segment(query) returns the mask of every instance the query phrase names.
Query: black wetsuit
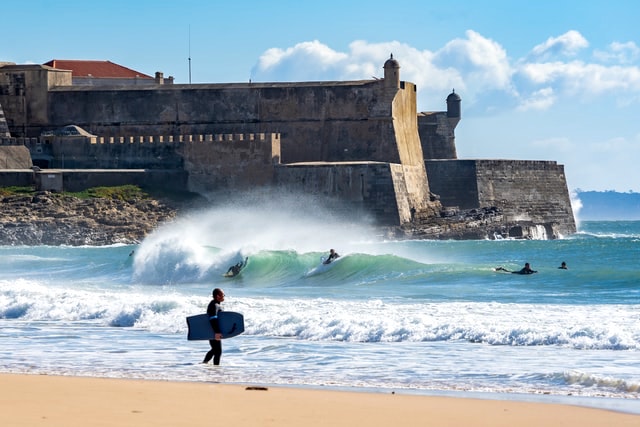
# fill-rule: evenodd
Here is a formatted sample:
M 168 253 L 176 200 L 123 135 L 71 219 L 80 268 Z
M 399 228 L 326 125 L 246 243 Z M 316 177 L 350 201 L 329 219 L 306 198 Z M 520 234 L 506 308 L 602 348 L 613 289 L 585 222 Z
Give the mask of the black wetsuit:
M 227 272 L 226 274 L 229 276 L 233 276 L 237 275 L 246 264 L 248 261 L 248 256 L 245 260 L 240 262 L 235 265 L 230 267 Z
M 221 340 L 216 340 L 214 339 L 209 341 L 211 348 L 204 358 L 203 363 L 208 363 L 213 357 L 213 365 L 219 365 L 221 357 L 222 351 Z M 210 317 L 210 322 L 213 329 L 215 333 L 220 333 L 220 330 L 217 317 L 218 312 L 221 311 L 220 304 L 213 299 L 212 300 L 207 307 L 207 313 Z
M 228 269 L 227 274 L 228 275 L 234 276 L 238 274 L 240 272 L 242 265 L 243 264 L 239 264 L 232 266 Z
M 338 258 L 339 258 L 339 254 L 336 252 L 332 253 L 331 253 L 324 262 L 324 264 L 329 264 L 334 260 Z

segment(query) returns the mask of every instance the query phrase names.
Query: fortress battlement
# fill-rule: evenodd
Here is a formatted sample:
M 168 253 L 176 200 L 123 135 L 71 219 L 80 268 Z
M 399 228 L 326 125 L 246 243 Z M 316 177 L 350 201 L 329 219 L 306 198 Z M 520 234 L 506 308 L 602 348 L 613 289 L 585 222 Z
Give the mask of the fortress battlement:
M 251 141 L 270 143 L 280 139 L 280 135 L 276 133 L 246 133 L 244 134 L 205 134 L 173 135 L 146 135 L 142 136 L 98 137 L 89 141 L 93 144 L 137 144 L 163 144 L 186 143 L 202 143 L 225 142 L 231 143 Z
M 96 136 L 77 126 L 72 125 L 44 134 L 39 138 L 4 138 L 9 143 L 26 146 L 35 165 L 43 169 L 110 169 L 177 170 L 183 171 L 189 175 L 187 185 L 204 193 L 228 187 L 238 189 L 270 184 L 273 176 L 273 166 L 280 163 L 280 133 L 239 133 L 117 136 Z

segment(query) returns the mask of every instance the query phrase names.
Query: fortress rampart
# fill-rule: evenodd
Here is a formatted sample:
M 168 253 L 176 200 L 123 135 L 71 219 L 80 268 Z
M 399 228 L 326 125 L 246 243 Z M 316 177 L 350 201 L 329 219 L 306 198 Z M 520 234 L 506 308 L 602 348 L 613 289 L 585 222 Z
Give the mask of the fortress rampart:
M 61 128 L 71 123 L 80 127 L 92 134 L 107 137 L 126 137 L 130 135 L 241 134 L 252 133 L 280 133 L 282 137 L 282 163 L 312 161 L 384 161 L 401 164 L 401 154 L 397 145 L 397 137 L 419 138 L 415 129 L 415 114 L 404 115 L 407 109 L 415 111 L 415 85 L 402 83 L 402 88 L 393 93 L 387 93 L 381 81 L 361 81 L 344 85 L 321 82 L 290 84 L 212 84 L 160 86 L 155 88 L 121 88 L 103 90 L 93 87 L 56 86 L 49 91 L 46 112 L 48 120 L 40 124 L 31 123 L 28 129 L 30 136 L 38 136 L 44 132 Z M 397 97 L 394 107 L 402 109 L 392 116 L 392 101 Z M 407 131 L 396 133 L 398 125 Z M 407 135 L 412 126 L 416 134 Z
M 188 175 L 187 190 L 199 193 L 209 193 L 222 190 L 241 190 L 255 186 L 270 185 L 273 179 L 274 165 L 280 163 L 280 134 L 175 135 L 153 135 L 121 137 L 98 137 L 88 134 L 68 134 L 74 131 L 78 132 L 74 126 L 69 130 L 37 138 L 1 138 L 2 144 L 23 144 L 31 151 L 34 164 L 43 169 L 135 169 L 158 170 L 182 170 Z M 64 187 L 69 188 L 70 182 Z

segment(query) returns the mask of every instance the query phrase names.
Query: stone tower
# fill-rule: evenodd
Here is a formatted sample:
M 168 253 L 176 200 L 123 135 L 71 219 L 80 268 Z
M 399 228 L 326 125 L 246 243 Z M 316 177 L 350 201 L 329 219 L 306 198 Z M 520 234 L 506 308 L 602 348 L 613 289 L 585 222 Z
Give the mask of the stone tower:
M 447 117 L 451 127 L 455 129 L 461 118 L 461 99 L 459 95 L 455 93 L 454 89 L 451 94 L 449 94 L 446 100 L 447 106 Z
M 457 159 L 457 154 L 455 142 L 455 129 L 461 119 L 461 97 L 453 90 L 446 99 L 447 111 L 429 112 L 422 112 L 418 114 L 418 125 L 423 153 L 426 160 L 443 159 Z
M 393 54 L 391 54 L 389 59 L 384 63 L 384 76 L 385 86 L 391 88 L 400 88 L 400 72 L 399 74 L 400 67 L 398 62 L 393 58 Z

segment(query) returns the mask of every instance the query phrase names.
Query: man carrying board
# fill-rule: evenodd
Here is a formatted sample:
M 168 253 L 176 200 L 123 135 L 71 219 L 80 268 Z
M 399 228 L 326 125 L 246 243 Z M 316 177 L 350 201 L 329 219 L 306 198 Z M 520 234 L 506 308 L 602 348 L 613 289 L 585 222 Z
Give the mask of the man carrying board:
M 218 313 L 222 311 L 220 305 L 224 300 L 225 295 L 223 290 L 219 288 L 215 288 L 212 293 L 212 299 L 207 308 L 207 313 L 209 316 L 210 323 L 213 329 L 215 334 L 213 339 L 209 341 L 211 348 L 207 353 L 202 363 L 208 363 L 213 358 L 213 365 L 219 365 L 221 357 L 222 351 L 221 341 L 222 337 L 218 321 Z

